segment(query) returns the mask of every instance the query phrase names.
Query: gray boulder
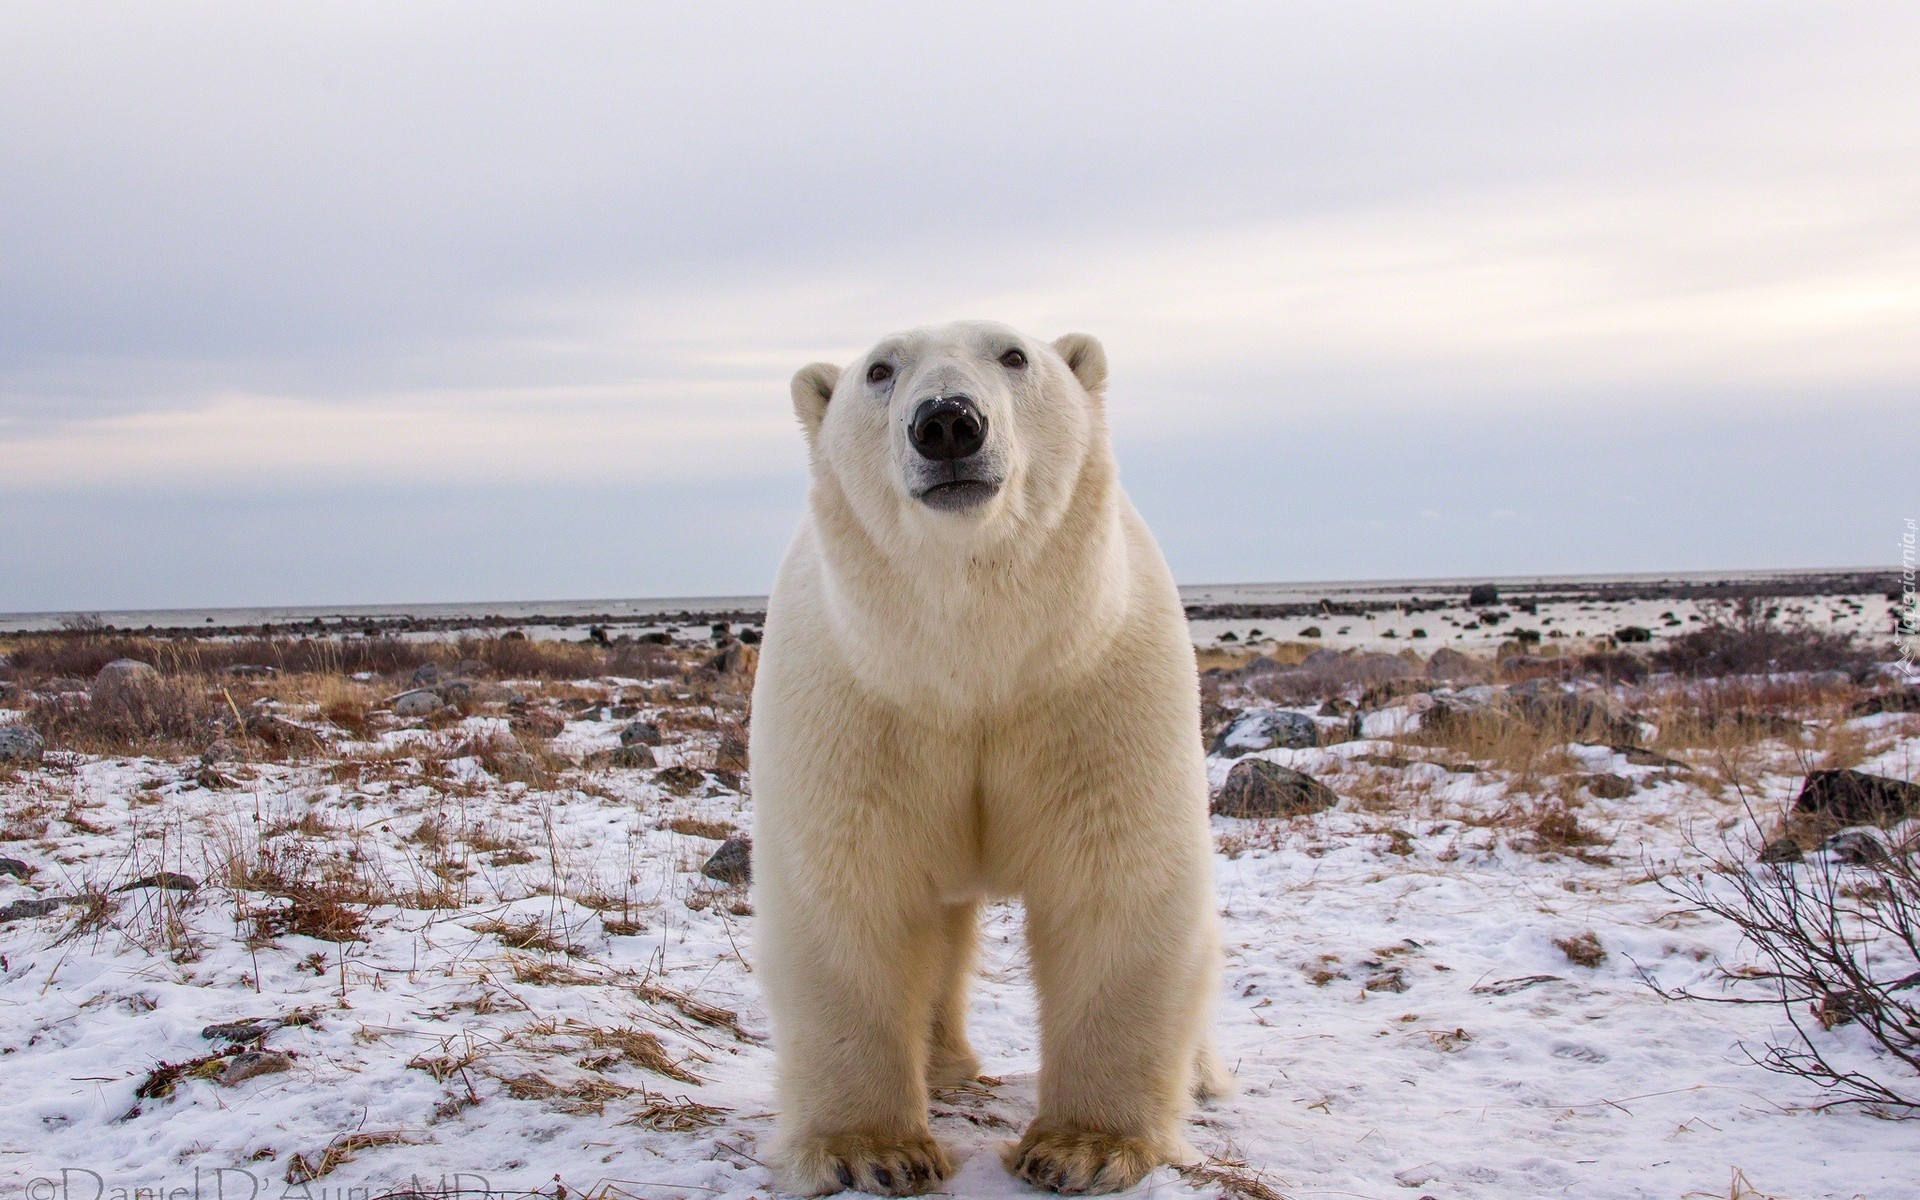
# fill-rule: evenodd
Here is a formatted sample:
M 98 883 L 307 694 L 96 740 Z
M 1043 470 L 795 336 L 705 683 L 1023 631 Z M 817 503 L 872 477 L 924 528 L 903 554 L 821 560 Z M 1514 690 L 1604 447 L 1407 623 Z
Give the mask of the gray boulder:
M 91 699 L 96 702 L 115 700 L 135 694 L 159 681 L 159 672 L 149 664 L 135 659 L 119 659 L 107 663 L 97 674 L 89 690 Z
M 405 691 L 392 699 L 391 706 L 395 715 L 404 717 L 425 715 L 436 711 L 445 706 L 445 702 L 436 690 L 424 687 Z
M 23 725 L 7 724 L 0 726 L 0 762 L 28 763 L 39 762 L 44 754 L 44 741 L 36 731 Z
M 736 835 L 726 839 L 720 847 L 701 868 L 701 875 L 729 885 L 743 885 L 751 882 L 751 840 L 743 835 Z
M 45 916 L 54 913 L 63 905 L 64 901 L 57 899 L 28 899 L 18 901 L 0 908 L 0 924 L 6 924 L 17 920 Z
M 659 746 L 663 741 L 662 733 L 656 724 L 646 721 L 634 721 L 621 729 L 619 733 L 620 743 L 624 746 L 640 745 Z
M 1440 647 L 1426 661 L 1426 674 L 1431 680 L 1451 680 L 1472 679 L 1483 673 L 1479 665 L 1467 655 L 1448 647 Z
M 1322 811 L 1336 805 L 1338 797 L 1331 789 L 1309 776 L 1263 759 L 1245 758 L 1235 764 L 1210 809 L 1214 815 L 1239 818 L 1267 818 L 1300 815 Z
M 657 766 L 657 760 L 652 748 L 644 743 L 635 743 L 621 746 L 607 753 L 605 761 L 609 766 L 619 768 L 643 768 L 650 769 Z
M 1249 753 L 1274 748 L 1312 748 L 1320 743 L 1319 729 L 1312 717 L 1299 712 L 1273 708 L 1249 709 L 1218 733 L 1209 750 L 1209 754 L 1236 757 Z
M 1869 826 L 1861 826 L 1841 830 L 1824 840 L 1819 848 L 1820 852 L 1843 864 L 1866 867 L 1880 867 L 1890 863 L 1892 857 L 1885 836 L 1879 829 Z

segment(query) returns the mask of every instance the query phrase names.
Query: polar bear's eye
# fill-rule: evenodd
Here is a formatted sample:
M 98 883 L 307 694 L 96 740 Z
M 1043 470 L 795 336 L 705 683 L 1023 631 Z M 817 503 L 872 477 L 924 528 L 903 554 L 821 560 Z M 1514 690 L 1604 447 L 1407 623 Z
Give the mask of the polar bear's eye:
M 883 362 L 876 362 L 870 366 L 866 374 L 867 381 L 871 384 L 880 384 L 885 382 L 893 376 L 893 369 L 890 364 Z
M 1014 348 L 1008 350 L 1001 355 L 998 360 L 1002 366 L 1008 369 L 1017 369 L 1024 368 L 1028 361 L 1026 356 L 1020 349 Z

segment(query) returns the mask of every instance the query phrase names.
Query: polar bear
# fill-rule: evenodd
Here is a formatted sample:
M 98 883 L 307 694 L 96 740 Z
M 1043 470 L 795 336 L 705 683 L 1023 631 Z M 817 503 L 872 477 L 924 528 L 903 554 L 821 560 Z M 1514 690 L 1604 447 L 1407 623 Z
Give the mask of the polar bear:
M 1031 1184 L 1070 1194 L 1129 1188 L 1157 1165 L 1192 1155 L 1179 1132 L 1187 1103 L 1226 1084 L 1207 1027 L 1221 972 L 1195 659 L 1176 587 L 1155 541 L 1119 486 L 1104 418 L 1105 352 L 1094 338 L 1076 333 L 1045 344 L 996 323 L 967 322 L 888 336 L 849 369 L 813 363 L 794 375 L 791 392 L 812 460 L 808 511 L 780 566 L 770 599 L 750 724 L 758 959 L 772 1014 L 778 1064 L 779 1135 L 774 1155 L 782 1187 L 807 1195 L 851 1189 L 906 1196 L 936 1188 L 953 1164 L 929 1131 L 928 1088 L 972 1079 L 980 1067 L 965 1034 L 978 905 L 986 897 L 1019 896 L 1038 990 L 1042 1060 L 1036 1117 L 1004 1161 Z

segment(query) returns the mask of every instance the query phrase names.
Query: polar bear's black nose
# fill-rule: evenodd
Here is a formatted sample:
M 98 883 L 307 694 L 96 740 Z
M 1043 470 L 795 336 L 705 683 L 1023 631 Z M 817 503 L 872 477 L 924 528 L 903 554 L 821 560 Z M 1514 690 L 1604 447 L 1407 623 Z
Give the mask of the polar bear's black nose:
M 966 458 L 978 452 L 986 442 L 987 418 L 970 397 L 958 394 L 931 398 L 921 403 L 915 411 L 909 429 L 910 440 L 918 453 L 929 460 L 948 461 Z

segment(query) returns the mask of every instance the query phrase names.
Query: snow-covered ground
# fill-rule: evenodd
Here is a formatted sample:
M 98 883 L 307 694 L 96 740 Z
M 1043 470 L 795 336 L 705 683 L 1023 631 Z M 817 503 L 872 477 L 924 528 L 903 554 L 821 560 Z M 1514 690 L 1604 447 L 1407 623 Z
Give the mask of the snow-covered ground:
M 0 926 L 0 1170 L 30 1200 L 134 1200 L 134 1188 L 211 1187 L 220 1168 L 227 1198 L 475 1188 L 620 1197 L 768 1197 L 773 1058 L 754 972 L 754 923 L 747 894 L 698 874 L 726 827 L 746 827 L 749 800 L 713 782 L 679 797 L 637 771 L 566 772 L 548 789 L 502 782 L 452 748 L 489 721 L 438 731 L 397 731 L 341 763 L 222 767 L 237 786 L 212 791 L 193 782 L 199 763 L 50 754 L 46 765 L 0 778 L 5 824 L 0 852 L 25 862 L 28 879 L 0 878 L 0 905 L 51 896 L 107 897 Z M 1286 1197 L 1920 1197 L 1920 1126 L 1816 1107 L 1816 1088 L 1754 1067 L 1745 1053 L 1786 1028 L 1777 1008 L 1667 1002 L 1644 982 L 1712 987 L 1716 967 L 1743 961 L 1732 931 L 1693 915 L 1649 876 L 1704 860 L 1688 844 L 1745 831 L 1739 799 L 1696 776 L 1632 765 L 1606 749 L 1579 749 L 1585 768 L 1635 777 L 1641 790 L 1579 810 L 1608 842 L 1580 857 L 1540 850 L 1503 814 L 1526 801 L 1501 775 L 1393 765 L 1394 744 L 1356 741 L 1324 749 L 1263 752 L 1329 781 L 1344 797 L 1336 810 L 1283 822 L 1216 819 L 1218 891 L 1229 953 L 1217 1027 L 1239 1094 L 1193 1116 L 1192 1143 Z M 969 1198 L 1025 1195 L 994 1153 L 1031 1115 L 1038 1058 L 1017 905 L 990 908 L 971 1030 L 988 1078 L 933 1100 L 936 1130 L 964 1163 L 946 1191 Z M 344 944 L 292 932 L 248 940 L 274 900 L 229 885 L 237 868 L 365 892 L 363 936 Z M 291 1065 L 226 1086 L 189 1070 L 163 1098 L 136 1095 L 155 1068 L 223 1049 L 202 1027 L 247 1018 L 292 1018 L 263 1041 Z M 1912 779 L 1920 765 L 1920 717 L 1866 718 L 1884 748 L 1865 768 Z M 557 744 L 574 753 L 614 744 L 614 722 L 573 721 Z M 1138 1194 L 1183 1195 L 1217 1186 L 1163 1169 Z M 161 870 L 190 876 L 198 890 L 115 889 Z M 1592 932 L 1606 958 L 1577 966 L 1555 942 Z M 1764 804 L 1785 804 L 1797 775 L 1767 775 Z
M 1217 644 L 1227 634 L 1230 642 L 1299 641 L 1308 629 L 1320 632 L 1304 636 L 1314 644 L 1335 649 L 1395 650 L 1410 647 L 1424 654 L 1441 645 L 1472 651 L 1489 651 L 1526 630 L 1540 634 L 1543 645 L 1569 638 L 1572 643 L 1609 636 L 1630 625 L 1647 630 L 1654 642 L 1698 628 L 1725 607 L 1688 599 L 1629 599 L 1621 600 L 1562 600 L 1533 602 L 1534 612 L 1516 611 L 1507 601 L 1475 609 L 1458 605 L 1430 611 L 1381 610 L 1362 616 L 1323 616 L 1280 618 L 1196 619 L 1189 622 L 1197 645 Z M 1894 605 L 1883 595 L 1785 597 L 1776 601 L 1782 616 L 1821 629 L 1881 640 L 1891 633 Z M 1480 612 L 1498 613 L 1498 623 L 1482 622 Z

